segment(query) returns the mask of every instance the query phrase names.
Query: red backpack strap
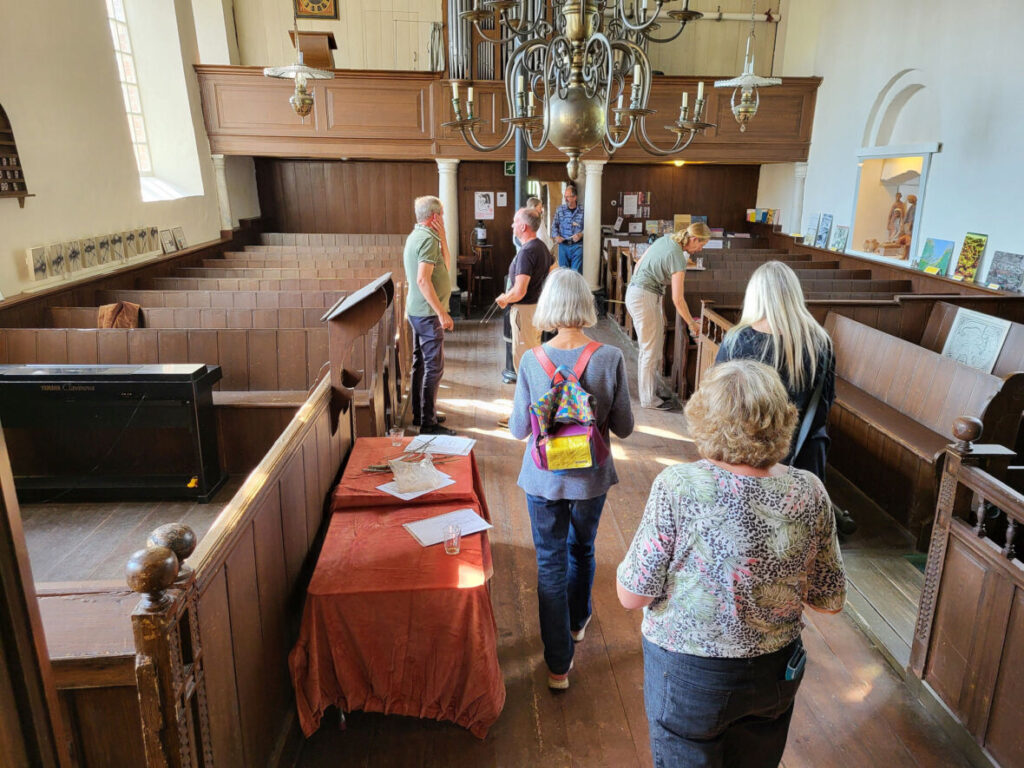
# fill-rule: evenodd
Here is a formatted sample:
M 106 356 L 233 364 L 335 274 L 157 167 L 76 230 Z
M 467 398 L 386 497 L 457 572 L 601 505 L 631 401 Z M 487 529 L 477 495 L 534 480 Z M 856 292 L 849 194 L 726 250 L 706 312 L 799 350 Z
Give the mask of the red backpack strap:
M 591 341 L 586 346 L 577 361 L 573 369 L 577 381 L 581 380 L 583 374 L 592 356 L 602 345 L 596 341 Z
M 541 346 L 537 346 L 532 349 L 534 355 L 544 370 L 547 375 L 552 381 L 556 373 L 556 368 Z

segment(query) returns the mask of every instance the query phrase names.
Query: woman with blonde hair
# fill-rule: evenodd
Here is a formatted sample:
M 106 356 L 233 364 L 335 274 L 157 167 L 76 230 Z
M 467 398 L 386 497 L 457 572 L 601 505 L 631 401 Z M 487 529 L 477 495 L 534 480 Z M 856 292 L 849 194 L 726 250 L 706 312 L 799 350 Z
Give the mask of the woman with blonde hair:
M 608 489 L 618 482 L 612 455 L 591 468 L 554 471 L 540 468 L 533 459 L 532 443 L 524 453 L 518 484 L 525 492 L 537 559 L 539 620 L 550 689 L 568 689 L 575 643 L 582 641 L 591 616 L 591 590 L 596 566 L 594 541 Z M 507 427 L 518 440 L 532 435 L 530 406 L 550 390 L 553 382 L 541 360 L 547 360 L 554 369 L 565 367 L 577 373 L 581 387 L 591 396 L 595 422 L 607 440 L 609 431 L 622 439 L 632 433 L 634 424 L 622 351 L 612 345 L 597 345 L 583 331 L 597 323 L 592 292 L 582 275 L 568 267 L 553 270 L 545 281 L 532 321 L 538 329 L 558 332 L 550 341 L 522 355 L 512 413 Z
M 678 408 L 671 399 L 659 401 L 658 394 L 663 353 L 665 319 L 662 305 L 666 286 L 671 286 L 672 303 L 693 335 L 699 334 L 699 321 L 692 316 L 685 302 L 684 281 L 688 257 L 700 252 L 712 234 L 704 222 L 695 222 L 683 231 L 663 236 L 648 249 L 636 266 L 626 292 L 625 303 L 636 330 L 639 345 L 638 364 L 638 388 L 641 407 L 671 410 Z
M 668 467 L 655 479 L 639 527 L 617 574 L 618 597 L 626 609 L 643 608 L 644 695 L 654 766 L 776 768 L 782 756 L 806 658 L 801 639 L 803 605 L 828 614 L 840 611 L 846 596 L 845 576 L 828 497 L 822 484 L 812 473 L 777 463 L 788 451 L 798 416 L 775 369 L 748 359 L 715 365 L 685 408 L 689 431 L 702 458 L 698 462 Z

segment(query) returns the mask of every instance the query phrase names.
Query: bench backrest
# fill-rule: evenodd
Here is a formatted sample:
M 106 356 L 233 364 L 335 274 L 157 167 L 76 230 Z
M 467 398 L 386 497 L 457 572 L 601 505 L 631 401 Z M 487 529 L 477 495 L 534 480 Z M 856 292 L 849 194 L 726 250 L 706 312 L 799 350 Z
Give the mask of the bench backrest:
M 364 275 L 358 270 L 354 270 L 357 274 L 347 278 L 219 278 L 169 277 L 153 278 L 150 282 L 150 288 L 157 290 L 210 291 L 353 291 L 365 285 L 369 280 L 380 275 L 379 270 L 364 270 L 368 273 Z
M 1012 445 L 1016 430 L 1009 436 L 990 433 L 990 420 L 985 419 L 986 410 L 1003 387 L 1004 379 L 971 368 L 911 342 L 890 335 L 835 313 L 829 313 L 825 326 L 835 345 L 837 375 L 855 386 L 938 433 L 952 438 L 952 423 L 958 416 L 980 417 L 986 424 L 984 440 Z M 1005 424 L 991 427 L 1004 433 Z
M 177 290 L 124 290 L 98 291 L 95 295 L 98 304 L 131 301 L 145 308 L 160 307 L 269 308 L 306 307 L 327 309 L 347 293 L 341 290 L 289 291 L 227 291 L 205 290 L 199 291 Z
M 221 328 L 262 329 L 293 328 L 314 328 L 323 326 L 322 316 L 326 307 L 257 308 L 167 307 L 143 307 L 140 312 L 140 328 Z M 49 326 L 55 328 L 97 328 L 98 307 L 52 307 L 47 310 L 50 321 Z
M 261 238 L 261 243 L 271 245 L 355 245 L 360 246 L 402 244 L 409 234 L 374 234 L 338 233 L 262 233 Z
M 301 267 L 253 267 L 237 266 L 233 264 L 226 265 L 222 263 L 214 267 L 196 267 L 182 268 L 175 271 L 176 276 L 185 277 L 208 278 L 214 277 L 279 279 L 296 278 L 327 278 L 362 279 L 365 274 L 375 277 L 395 269 L 387 265 L 376 265 L 357 267 L 348 265 L 342 266 L 318 265 L 313 264 Z

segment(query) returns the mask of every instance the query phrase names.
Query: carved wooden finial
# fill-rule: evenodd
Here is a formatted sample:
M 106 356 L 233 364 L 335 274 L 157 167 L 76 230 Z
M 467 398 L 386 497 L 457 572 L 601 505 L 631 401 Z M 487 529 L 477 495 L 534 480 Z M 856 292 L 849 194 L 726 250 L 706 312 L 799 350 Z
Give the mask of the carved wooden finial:
M 194 552 L 197 544 L 197 537 L 193 529 L 183 523 L 177 522 L 163 525 L 152 531 L 147 541 L 147 547 L 165 547 L 172 550 L 177 557 L 179 566 L 178 581 L 186 579 L 192 572 L 191 567 L 187 566 L 184 561 Z
M 150 612 L 155 612 L 166 606 L 170 600 L 165 591 L 173 585 L 178 573 L 178 558 L 171 549 L 161 546 L 156 546 L 136 551 L 129 559 L 126 568 L 126 578 L 128 585 L 133 591 L 144 594 L 143 608 Z
M 976 442 L 981 435 L 983 427 L 983 424 L 978 418 L 962 416 L 955 419 L 953 423 L 952 432 L 953 436 L 958 440 L 953 449 L 964 454 L 972 452 L 971 443 Z

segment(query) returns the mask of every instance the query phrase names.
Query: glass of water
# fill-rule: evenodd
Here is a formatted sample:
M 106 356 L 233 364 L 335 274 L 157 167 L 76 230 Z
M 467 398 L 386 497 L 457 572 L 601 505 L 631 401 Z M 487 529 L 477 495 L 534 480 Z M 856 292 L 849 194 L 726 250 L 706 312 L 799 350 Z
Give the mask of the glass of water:
M 462 535 L 461 525 L 457 524 L 448 524 L 445 529 L 444 547 L 447 554 L 452 555 L 459 554 L 461 543 L 461 533 Z
M 404 434 L 404 429 L 400 427 L 391 427 L 388 432 L 392 447 L 398 447 L 402 445 Z

